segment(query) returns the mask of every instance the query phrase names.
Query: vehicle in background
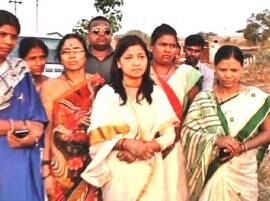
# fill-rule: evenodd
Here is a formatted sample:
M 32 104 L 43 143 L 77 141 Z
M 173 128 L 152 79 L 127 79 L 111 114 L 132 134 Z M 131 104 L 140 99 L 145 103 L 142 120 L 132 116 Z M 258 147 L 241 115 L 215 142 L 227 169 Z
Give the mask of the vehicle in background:
M 62 37 L 48 36 L 47 35 L 43 37 L 31 36 L 19 36 L 15 47 L 12 52 L 11 51 L 10 57 L 19 57 L 18 54 L 18 50 L 19 44 L 22 38 L 33 37 L 39 38 L 40 39 L 47 45 L 49 50 L 47 63 L 44 70 L 43 75 L 44 75 L 51 78 L 55 78 L 61 75 L 63 71 L 63 67 L 59 62 L 56 57 L 56 48 L 61 38 Z

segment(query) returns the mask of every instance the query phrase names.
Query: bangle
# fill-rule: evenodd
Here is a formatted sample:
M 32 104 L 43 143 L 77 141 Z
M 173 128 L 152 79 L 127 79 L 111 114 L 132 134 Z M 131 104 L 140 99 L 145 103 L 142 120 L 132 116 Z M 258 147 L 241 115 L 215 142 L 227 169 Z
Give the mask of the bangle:
M 248 147 L 246 143 L 243 143 L 243 144 L 245 148 L 245 152 L 249 151 L 248 150 Z
M 49 177 L 50 175 L 51 177 L 51 175 L 50 171 L 47 175 L 42 177 L 43 180 Z
M 13 119 L 9 119 L 8 122 L 9 120 L 10 128 L 10 132 L 13 133 L 15 129 L 15 124 Z
M 41 163 L 42 166 L 49 165 L 51 164 L 51 160 L 42 160 Z

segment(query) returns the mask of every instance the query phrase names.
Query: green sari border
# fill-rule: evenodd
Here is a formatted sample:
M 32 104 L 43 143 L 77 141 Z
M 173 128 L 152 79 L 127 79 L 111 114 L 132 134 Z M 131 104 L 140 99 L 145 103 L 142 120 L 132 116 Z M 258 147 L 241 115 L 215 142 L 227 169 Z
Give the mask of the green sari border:
M 266 117 L 269 114 L 270 110 L 270 97 L 268 96 L 262 106 L 256 113 L 247 123 L 239 132 L 239 134 L 234 138 L 242 142 L 246 139 L 246 138 L 258 128 L 260 124 Z M 207 172 L 205 180 L 204 185 L 205 186 L 207 182 L 218 168 L 223 164 L 219 160 L 217 156 L 210 164 Z M 229 130 L 227 121 L 224 114 L 221 109 L 219 104 L 217 104 L 217 110 L 219 118 L 220 118 L 221 124 L 227 136 L 229 134 Z M 264 155 L 269 143 L 268 144 L 262 145 L 259 149 L 257 155 L 258 165 L 262 160 L 264 156 Z
M 270 109 L 270 97 L 267 97 L 264 103 L 260 109 L 256 113 L 247 123 L 239 132 L 239 133 L 236 137 L 236 139 L 242 142 L 249 136 L 249 134 L 255 131 L 263 120 L 264 120 L 269 113 Z

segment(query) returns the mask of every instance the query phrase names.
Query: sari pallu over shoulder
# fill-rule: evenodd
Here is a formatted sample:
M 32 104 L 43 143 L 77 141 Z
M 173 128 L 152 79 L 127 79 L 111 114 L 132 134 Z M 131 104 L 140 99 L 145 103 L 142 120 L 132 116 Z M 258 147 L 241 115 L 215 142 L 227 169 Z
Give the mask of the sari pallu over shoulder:
M 90 123 L 89 118 L 91 111 L 93 99 L 95 95 L 94 88 L 103 83 L 96 82 L 95 78 L 91 78 L 76 85 L 71 89 L 62 94 L 53 102 L 52 123 L 51 151 L 52 161 L 52 175 L 56 178 L 57 182 L 56 193 L 57 191 L 57 199 L 62 200 L 88 200 L 90 201 L 95 199 L 95 188 L 83 181 L 80 177 L 81 172 L 85 169 L 86 165 L 91 161 L 89 154 L 89 137 L 87 133 L 87 129 Z

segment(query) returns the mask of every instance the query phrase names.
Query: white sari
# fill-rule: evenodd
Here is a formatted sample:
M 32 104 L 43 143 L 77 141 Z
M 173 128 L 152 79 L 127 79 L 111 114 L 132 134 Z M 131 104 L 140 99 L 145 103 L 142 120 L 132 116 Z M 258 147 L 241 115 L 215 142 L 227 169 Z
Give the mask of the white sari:
M 103 201 L 137 201 L 135 200 L 148 201 L 152 200 L 159 201 L 163 201 L 167 200 L 165 190 L 164 173 L 162 157 L 161 153 L 157 153 L 149 160 L 137 160 L 130 164 L 119 160 L 116 156 L 118 151 L 113 149 L 119 140 L 123 138 L 136 139 L 141 139 L 146 141 L 150 141 L 154 139 L 158 131 L 161 136 L 155 139 L 161 146 L 163 150 L 173 143 L 175 137 L 173 124 L 177 119 L 163 91 L 155 86 L 152 95 L 153 102 L 149 105 L 144 98 L 139 105 L 135 100 L 128 100 L 125 105 L 120 105 L 121 101 L 119 95 L 115 93 L 113 89 L 109 86 L 104 86 L 98 93 L 94 103 L 91 117 L 90 138 L 91 143 L 90 152 L 93 160 L 82 174 L 83 179 L 93 185 L 102 188 Z
M 214 145 L 215 139 L 219 136 L 226 135 L 226 127 L 229 135 L 243 142 L 253 137 L 258 134 L 258 128 L 270 112 L 270 100 L 269 95 L 254 87 L 249 87 L 237 95 L 218 106 L 216 99 L 212 91 L 206 91 L 202 92 L 197 96 L 192 104 L 185 120 L 182 132 L 184 147 L 187 160 L 188 181 L 190 189 L 192 201 L 215 201 L 219 200 L 226 201 L 254 201 L 258 199 L 257 162 L 258 152 L 259 148 L 250 150 L 222 164 L 217 164 L 214 169 L 210 164 L 215 164 L 218 152 L 218 148 Z M 206 176 L 210 169 L 213 173 L 209 178 Z M 219 113 L 219 107 L 224 115 L 220 118 Z M 227 125 L 225 127 L 222 119 L 226 119 Z
M 186 163 L 183 151 L 183 148 L 180 141 L 175 143 L 174 147 L 166 157 L 164 160 L 165 168 L 166 187 L 166 191 L 168 195 L 168 199 L 165 201 L 185 201 L 189 200 L 188 195 L 187 180 L 186 173 L 185 168 L 186 170 Z M 196 84 L 200 80 L 201 74 L 191 66 L 183 64 L 178 67 L 172 75 L 168 78 L 167 83 L 172 90 L 176 96 L 179 102 L 181 103 L 183 111 L 187 110 L 188 97 L 188 93 Z M 162 89 L 162 85 L 152 67 L 151 76 Z
M 254 201 L 258 199 L 258 193 L 257 170 L 258 165 L 256 156 L 257 156 L 258 149 L 252 149 L 238 156 L 233 158 L 228 162 L 220 166 L 214 174 L 209 180 L 206 185 L 199 200 L 202 201 L 206 200 L 211 201 L 221 200 L 226 201 Z M 250 119 L 254 118 L 253 123 L 257 125 L 250 131 L 249 136 L 244 140 L 248 140 L 257 134 L 257 129 L 264 119 L 262 118 L 257 120 L 255 116 L 258 111 L 263 106 L 268 95 L 254 87 L 250 87 L 236 97 L 220 105 L 222 111 L 226 118 L 231 136 L 235 138 L 241 129 L 246 126 Z M 270 109 L 268 104 L 267 112 L 263 115 L 268 114 Z

